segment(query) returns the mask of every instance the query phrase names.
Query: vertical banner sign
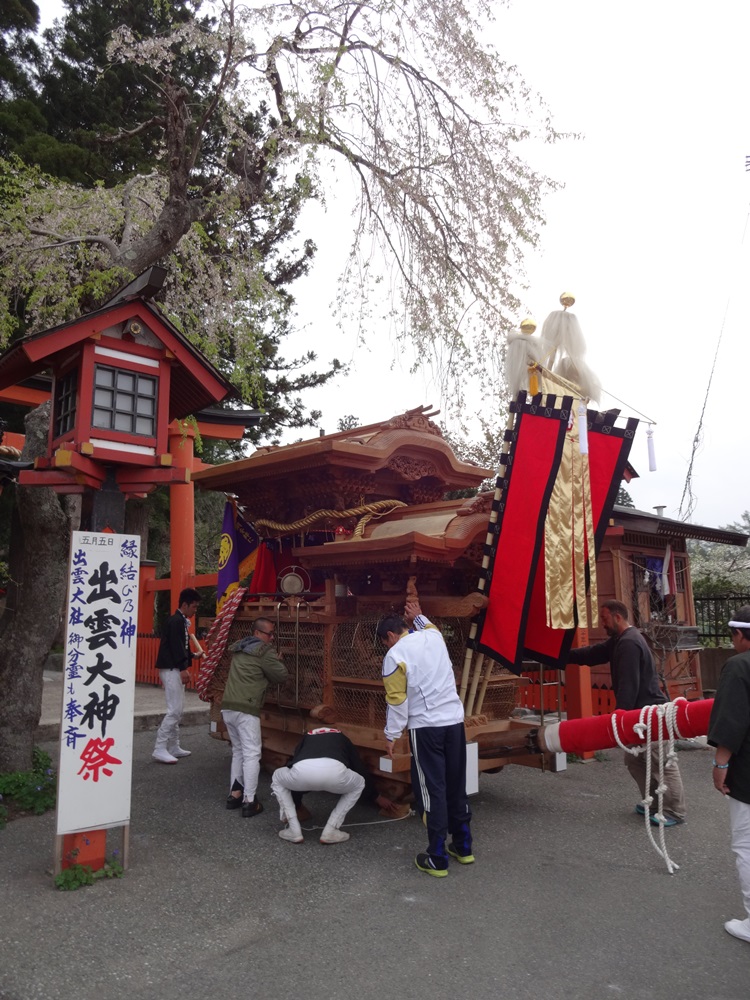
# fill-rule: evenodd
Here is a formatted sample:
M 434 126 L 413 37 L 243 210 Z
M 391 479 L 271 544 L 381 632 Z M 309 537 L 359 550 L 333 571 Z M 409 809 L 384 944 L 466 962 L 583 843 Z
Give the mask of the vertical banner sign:
M 60 759 L 58 783 L 57 835 L 129 824 L 131 792 L 140 535 L 77 532 L 72 535 L 66 612 L 64 688 L 60 734 Z

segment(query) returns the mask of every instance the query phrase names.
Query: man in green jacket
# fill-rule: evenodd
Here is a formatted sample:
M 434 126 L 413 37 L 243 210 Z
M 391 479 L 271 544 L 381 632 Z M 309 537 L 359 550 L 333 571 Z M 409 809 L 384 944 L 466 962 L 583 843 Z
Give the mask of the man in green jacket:
M 275 626 L 268 618 L 258 618 L 253 622 L 251 634 L 231 646 L 232 660 L 222 702 L 222 716 L 232 743 L 232 759 L 230 777 L 230 793 L 225 806 L 229 809 L 241 808 L 243 818 L 251 817 L 263 812 L 263 807 L 256 795 L 262 750 L 260 716 L 269 683 L 278 684 L 287 680 L 289 672 L 274 648 Z

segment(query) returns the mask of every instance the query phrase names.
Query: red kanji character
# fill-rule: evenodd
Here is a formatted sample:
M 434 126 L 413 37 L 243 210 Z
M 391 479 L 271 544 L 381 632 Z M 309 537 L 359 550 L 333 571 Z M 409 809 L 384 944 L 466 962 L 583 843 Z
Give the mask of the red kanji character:
M 83 771 L 84 780 L 88 780 L 92 775 L 95 782 L 99 781 L 99 773 L 101 769 L 106 776 L 112 776 L 113 771 L 104 765 L 111 764 L 121 764 L 122 761 L 108 754 L 114 743 L 114 738 L 110 737 L 104 740 L 97 738 L 91 738 L 83 750 L 80 757 L 83 763 L 82 768 L 78 771 L 79 776 Z

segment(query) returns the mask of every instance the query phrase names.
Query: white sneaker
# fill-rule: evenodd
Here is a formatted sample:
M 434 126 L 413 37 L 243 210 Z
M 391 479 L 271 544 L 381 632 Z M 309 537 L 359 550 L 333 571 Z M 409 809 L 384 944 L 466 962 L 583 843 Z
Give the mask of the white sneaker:
M 746 942 L 750 942 L 750 916 L 744 920 L 734 919 L 729 921 L 724 924 L 724 929 L 731 935 Z
M 180 758 L 187 757 L 191 755 L 191 751 L 184 749 L 178 746 L 177 748 L 170 750 L 169 753 L 176 758 Z
M 166 764 L 177 764 L 177 757 L 174 756 L 165 749 L 155 749 L 152 754 L 152 757 L 155 761 Z
M 331 844 L 342 843 L 350 839 L 349 833 L 342 831 L 331 826 L 326 826 L 322 832 L 320 839 L 320 843 L 325 844 Z
M 288 826 L 278 831 L 278 836 L 283 840 L 293 843 L 302 843 L 304 839 L 302 832 L 301 827 L 297 826 L 296 830 L 293 826 Z

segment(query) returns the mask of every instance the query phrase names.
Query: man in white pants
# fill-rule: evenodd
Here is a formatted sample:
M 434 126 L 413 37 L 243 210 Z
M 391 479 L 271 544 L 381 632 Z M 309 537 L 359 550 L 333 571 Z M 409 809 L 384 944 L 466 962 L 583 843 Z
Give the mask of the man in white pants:
M 347 841 L 350 835 L 340 829 L 348 812 L 358 800 L 365 786 L 366 769 L 351 741 L 337 729 L 320 728 L 311 731 L 304 736 L 286 766 L 277 769 L 272 776 L 271 788 L 280 805 L 280 819 L 288 825 L 279 831 L 279 838 L 294 843 L 302 843 L 303 835 L 291 792 L 324 791 L 341 795 L 329 817 L 319 839 L 322 844 L 335 844 Z
M 252 634 L 231 645 L 232 660 L 222 700 L 221 714 L 232 744 L 232 758 L 230 774 L 230 792 L 226 802 L 226 809 L 241 809 L 241 817 L 247 818 L 259 815 L 264 809 L 256 794 L 260 769 L 262 742 L 260 717 L 269 684 L 282 684 L 288 679 L 288 672 L 274 646 L 275 632 L 274 624 L 268 619 L 261 617 L 252 622 Z
M 154 750 L 152 756 L 155 761 L 166 764 L 176 764 L 178 759 L 190 756 L 190 751 L 180 747 L 179 727 L 184 710 L 185 686 L 189 680 L 188 669 L 193 659 L 199 657 L 202 653 L 192 653 L 190 649 L 189 636 L 190 621 L 197 611 L 201 595 L 191 587 L 180 592 L 178 610 L 167 620 L 162 635 L 156 663 L 165 694 L 167 711 L 157 733 Z

